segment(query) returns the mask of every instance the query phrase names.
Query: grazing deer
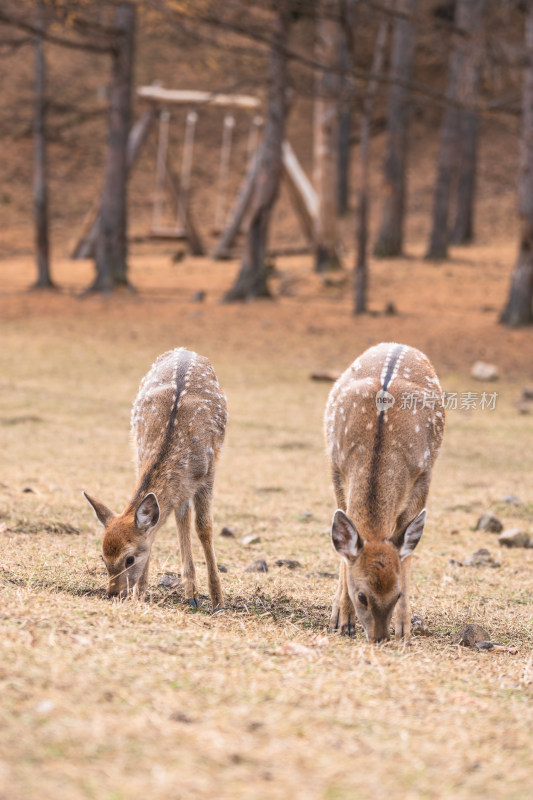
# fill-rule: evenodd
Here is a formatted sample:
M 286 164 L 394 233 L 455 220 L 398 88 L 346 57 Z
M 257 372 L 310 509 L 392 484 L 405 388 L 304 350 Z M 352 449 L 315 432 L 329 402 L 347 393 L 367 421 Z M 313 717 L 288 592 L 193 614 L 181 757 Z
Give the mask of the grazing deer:
M 341 557 L 339 582 L 332 609 L 331 628 L 353 636 L 356 614 L 369 641 L 388 640 L 391 618 L 395 609 L 395 637 L 410 640 L 409 584 L 411 556 L 422 535 L 426 516 L 425 506 L 433 467 L 441 445 L 445 421 L 443 394 L 433 367 L 425 355 L 412 347 L 391 343 L 382 343 L 367 350 L 345 371 L 335 384 L 328 398 L 325 416 L 325 430 L 338 509 L 332 520 L 332 537 L 334 548 Z
M 84 493 L 105 530 L 103 541 L 103 558 L 109 574 L 108 596 L 123 598 L 131 592 L 143 597 L 147 584 L 151 549 L 157 530 L 174 510 L 178 530 L 182 564 L 182 574 L 187 601 L 194 607 L 200 605 L 191 548 L 191 510 L 194 503 L 196 529 L 205 554 L 210 596 L 214 608 L 223 605 L 223 596 L 214 552 L 211 507 L 216 460 L 223 442 L 227 417 L 226 399 L 220 388 L 214 371 L 208 359 L 183 348 L 178 348 L 160 355 L 142 381 L 132 409 L 131 430 L 137 457 L 137 484 L 132 498 L 123 512 L 117 516 L 101 503 Z

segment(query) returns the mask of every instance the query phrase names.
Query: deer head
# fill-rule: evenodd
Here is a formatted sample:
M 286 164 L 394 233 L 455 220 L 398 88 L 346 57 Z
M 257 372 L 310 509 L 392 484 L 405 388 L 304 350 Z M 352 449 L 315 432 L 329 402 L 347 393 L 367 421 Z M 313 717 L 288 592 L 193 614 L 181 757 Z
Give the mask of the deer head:
M 160 508 L 155 494 L 150 492 L 135 505 L 127 509 L 122 514 L 116 515 L 103 504 L 83 492 L 84 496 L 92 507 L 98 520 L 105 528 L 102 550 L 102 556 L 108 572 L 109 580 L 107 592 L 109 598 L 123 599 L 132 593 L 141 594 L 145 589 L 145 581 L 155 530 L 160 518 Z
M 422 535 L 427 511 L 423 509 L 407 526 L 403 532 L 393 538 L 385 537 L 383 539 L 363 540 L 353 523 L 341 509 L 335 512 L 332 523 L 332 539 L 334 548 L 346 564 L 347 589 L 359 620 L 369 641 L 377 642 L 389 639 L 391 618 L 395 607 L 401 595 L 400 584 L 400 562 L 411 555 Z

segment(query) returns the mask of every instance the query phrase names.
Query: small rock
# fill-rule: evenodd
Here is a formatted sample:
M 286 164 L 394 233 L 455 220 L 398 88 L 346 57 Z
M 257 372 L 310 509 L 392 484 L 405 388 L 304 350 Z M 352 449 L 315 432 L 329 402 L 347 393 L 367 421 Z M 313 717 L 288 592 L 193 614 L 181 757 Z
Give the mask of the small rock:
M 219 535 L 223 537 L 229 537 L 227 538 L 235 537 L 235 532 L 232 528 L 225 526 L 221 529 L 221 530 Z
M 485 548 L 480 548 L 464 561 L 464 566 L 477 567 L 489 566 L 494 568 L 501 567 L 500 563 L 495 561 L 488 550 Z
M 397 309 L 394 303 L 395 302 L 389 301 L 386 305 L 384 311 L 384 315 L 387 316 L 393 316 L 397 314 Z
M 333 579 L 338 578 L 338 573 L 329 572 L 323 571 L 315 571 L 313 572 L 307 573 L 306 577 L 310 579 L 314 578 L 327 579 Z
M 224 565 L 220 564 L 217 565 L 218 571 L 218 572 L 222 573 L 226 573 L 228 572 L 228 568 Z
M 471 370 L 471 376 L 475 379 L 481 381 L 493 381 L 498 379 L 499 373 L 497 366 L 492 364 L 480 361 L 474 363 Z
M 36 714 L 43 715 L 47 714 L 54 710 L 55 706 L 54 702 L 47 700 L 43 700 L 34 707 L 34 711 Z
M 200 303 L 205 301 L 206 297 L 206 292 L 202 290 L 199 290 L 194 293 L 191 298 L 191 302 Z
M 242 545 L 247 546 L 257 544 L 261 542 L 261 537 L 255 534 L 253 534 L 244 537 L 240 540 Z
M 460 530 L 458 529 L 454 529 L 450 531 L 450 535 L 458 535 L 460 534 Z
M 296 560 L 286 559 L 278 559 L 275 563 L 279 568 L 284 566 L 291 570 L 301 567 L 301 563 Z
M 499 518 L 495 515 L 490 513 L 484 513 L 478 520 L 476 525 L 475 530 L 481 530 L 494 533 L 500 533 L 503 529 L 503 525 Z
M 244 572 L 257 572 L 264 573 L 268 572 L 268 566 L 266 561 L 262 558 L 258 558 L 252 562 L 245 568 Z
M 522 502 L 519 498 L 512 494 L 507 494 L 502 498 L 502 502 L 512 505 L 520 505 L 523 503 Z
M 29 487 L 26 487 L 22 489 L 23 493 L 35 493 L 35 491 L 33 488 Z
M 479 625 L 474 623 L 475 624 L 467 624 L 461 631 L 457 633 L 453 640 L 455 644 L 457 644 L 468 647 L 474 647 L 477 642 L 488 641 L 490 637 L 486 630 Z
M 529 400 L 533 400 L 533 387 L 524 387 L 522 391 L 522 399 L 526 401 Z
M 430 636 L 431 634 L 423 619 L 420 615 L 416 614 L 412 614 L 411 619 L 411 634 L 418 636 Z
M 450 564 L 456 566 L 460 567 L 464 566 L 463 562 L 460 561 L 453 558 L 450 558 L 449 561 Z
M 175 588 L 181 584 L 180 575 L 176 573 L 172 572 L 165 572 L 161 577 L 158 582 L 158 586 L 171 589 Z
M 498 536 L 498 540 L 499 544 L 506 547 L 528 547 L 530 542 L 530 538 L 528 533 L 519 528 L 515 528 L 506 530 Z

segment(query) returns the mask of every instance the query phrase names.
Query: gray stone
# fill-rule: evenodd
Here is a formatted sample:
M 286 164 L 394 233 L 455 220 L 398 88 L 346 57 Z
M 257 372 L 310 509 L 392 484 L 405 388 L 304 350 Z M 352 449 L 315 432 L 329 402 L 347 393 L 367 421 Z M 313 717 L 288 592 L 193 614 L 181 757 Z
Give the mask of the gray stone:
M 475 624 L 468 624 L 457 633 L 454 638 L 453 643 L 468 647 L 475 647 L 476 643 L 483 641 L 485 642 L 490 640 L 490 637 L 487 631 L 479 625 L 474 623 Z
M 519 528 L 514 528 L 512 529 L 508 529 L 499 535 L 498 540 L 499 544 L 506 547 L 528 547 L 530 542 L 530 538 L 528 533 Z
M 228 572 L 228 568 L 224 565 L 220 564 L 217 565 L 218 571 L 218 572 L 222 573 L 226 573 Z
M 517 506 L 522 504 L 522 501 L 516 496 L 512 494 L 507 494 L 502 498 L 502 502 L 512 505 L 516 505 Z
M 533 387 L 524 387 L 522 393 L 522 399 L 527 401 L 528 400 L 533 400 Z
M 191 302 L 193 302 L 200 303 L 205 301 L 206 297 L 206 292 L 202 290 L 199 290 L 194 293 L 191 298 Z
M 329 572 L 325 571 L 315 571 L 313 572 L 307 573 L 306 577 L 310 579 L 314 578 L 325 579 L 333 579 L 338 578 L 338 573 Z
M 291 570 L 301 567 L 301 563 L 296 560 L 286 559 L 279 559 L 275 562 L 277 567 L 286 567 Z
M 411 631 L 412 635 L 419 636 L 431 636 L 431 633 L 425 623 L 423 619 L 420 615 L 416 614 L 412 614 L 411 619 Z
M 486 513 L 479 517 L 475 530 L 481 530 L 493 533 L 500 533 L 503 529 L 503 525 L 499 518 L 495 515 L 491 513 Z
M 465 559 L 464 564 L 465 566 L 474 567 L 491 567 L 496 568 L 501 566 L 500 562 L 495 561 L 488 550 L 485 548 L 480 548 L 469 557 Z
M 236 536 L 235 532 L 232 528 L 225 526 L 221 529 L 219 536 L 230 538 Z
M 498 379 L 499 375 L 499 371 L 496 365 L 480 361 L 478 361 L 473 364 L 471 371 L 471 376 L 475 379 L 481 381 L 493 381 Z
M 158 586 L 171 589 L 178 587 L 181 583 L 181 579 L 179 574 L 172 572 L 165 572 L 160 578 L 158 582 Z
M 266 561 L 262 558 L 258 558 L 252 562 L 245 568 L 244 572 L 249 572 L 247 573 L 256 572 L 264 573 L 268 572 L 268 566 Z
M 247 546 L 257 544 L 261 542 L 261 537 L 255 534 L 251 534 L 240 539 L 242 545 Z

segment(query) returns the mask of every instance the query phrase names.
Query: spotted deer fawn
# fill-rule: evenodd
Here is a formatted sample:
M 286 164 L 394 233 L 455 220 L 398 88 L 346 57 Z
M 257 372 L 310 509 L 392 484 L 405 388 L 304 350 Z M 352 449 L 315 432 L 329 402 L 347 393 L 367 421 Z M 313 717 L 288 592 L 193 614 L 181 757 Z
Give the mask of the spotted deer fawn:
M 198 593 L 191 547 L 191 511 L 194 504 L 196 528 L 206 559 L 210 597 L 214 608 L 223 605 L 223 596 L 214 552 L 211 507 L 216 460 L 223 443 L 227 418 L 226 399 L 220 388 L 214 371 L 208 359 L 182 347 L 160 355 L 142 381 L 132 409 L 131 430 L 137 458 L 137 484 L 132 498 L 123 512 L 117 516 L 101 503 L 84 493 L 105 530 L 103 541 L 103 557 L 109 575 L 108 596 L 122 598 L 131 593 L 143 596 L 147 585 L 151 549 L 157 530 L 174 510 L 179 535 L 185 596 L 192 606 L 199 606 Z
M 338 588 L 333 602 L 331 628 L 353 636 L 356 614 L 370 642 L 388 640 L 391 618 L 396 608 L 394 623 L 396 638 L 410 639 L 410 621 L 409 587 L 411 556 L 422 535 L 426 517 L 425 505 L 430 483 L 432 468 L 438 455 L 443 435 L 445 420 L 442 390 L 432 365 L 424 354 L 409 346 L 384 342 L 367 350 L 345 371 L 335 384 L 328 398 L 325 416 L 325 430 L 338 509 L 332 520 L 332 537 L 334 548 L 341 557 Z

